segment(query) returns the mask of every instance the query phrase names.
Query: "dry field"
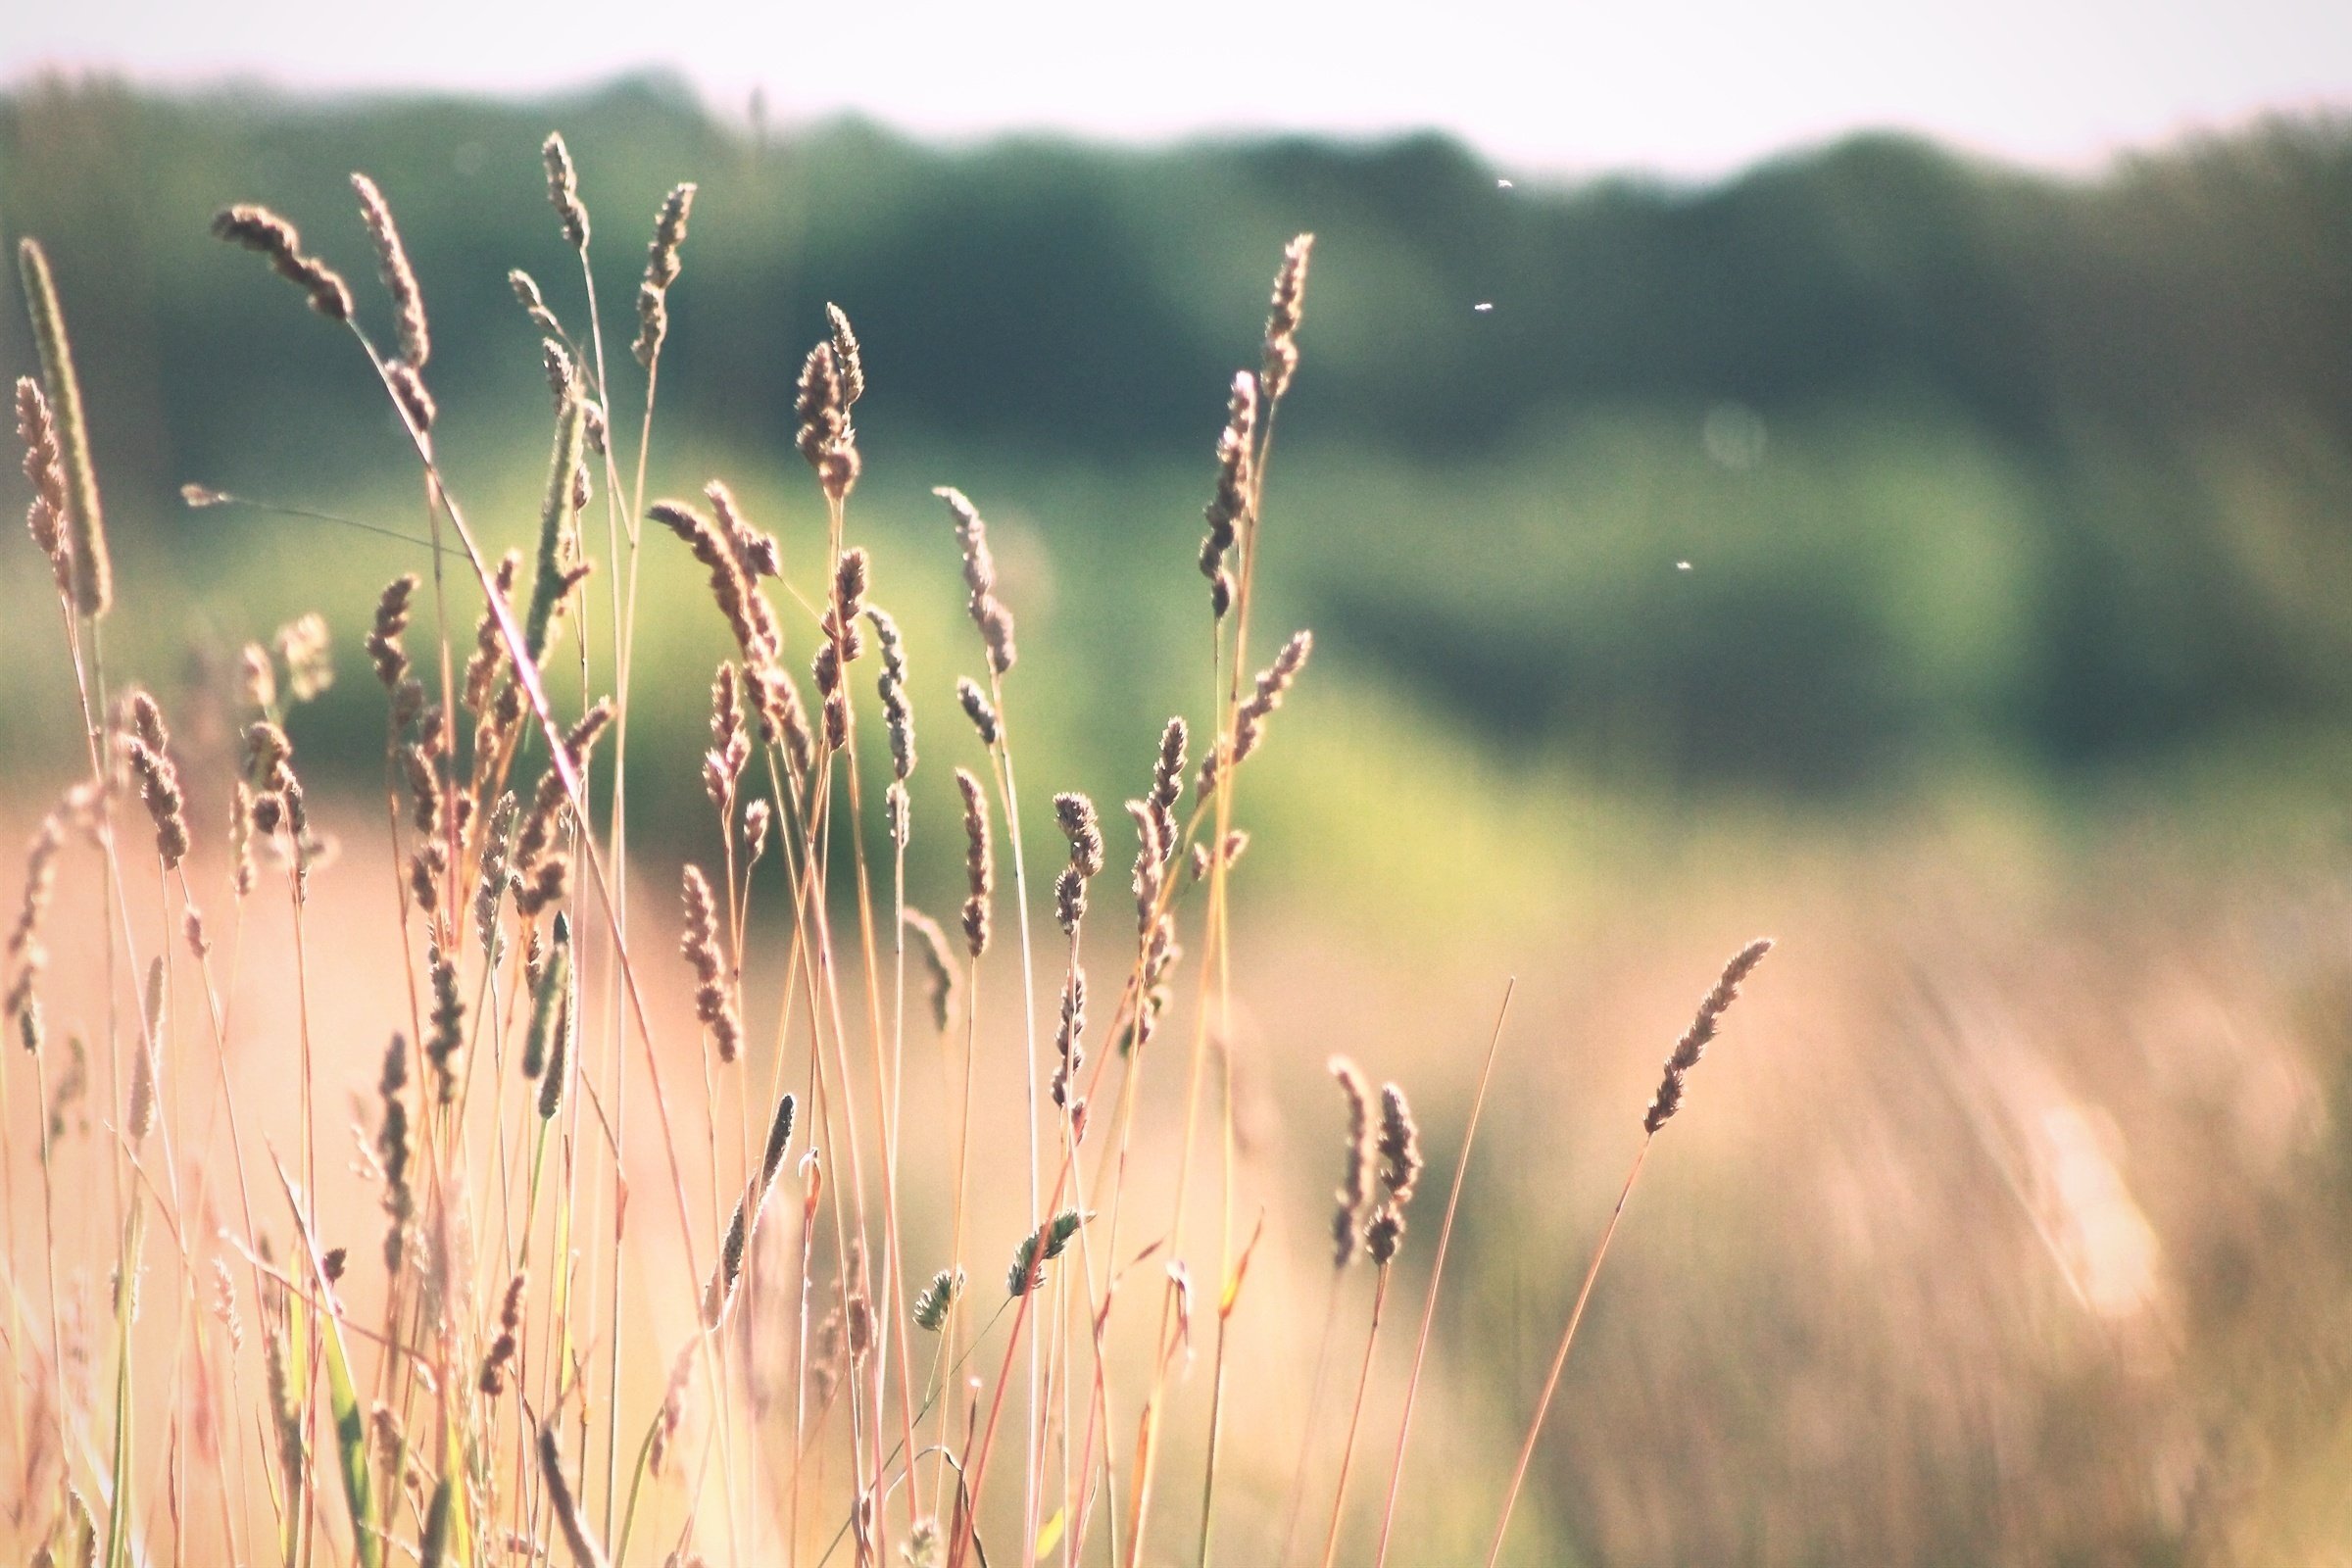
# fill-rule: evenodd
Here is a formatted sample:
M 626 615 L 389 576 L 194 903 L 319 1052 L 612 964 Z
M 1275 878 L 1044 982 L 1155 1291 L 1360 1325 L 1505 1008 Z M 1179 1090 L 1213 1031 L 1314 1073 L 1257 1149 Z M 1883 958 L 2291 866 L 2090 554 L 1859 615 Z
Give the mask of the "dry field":
M 416 448 L 437 569 L 387 590 L 365 651 L 295 622 L 210 683 L 106 664 L 106 629 L 172 590 L 104 570 L 101 489 L 38 249 L 24 253 L 42 363 L 17 385 L 34 539 L 78 702 L 45 720 L 88 740 L 80 777 L 6 783 L 7 885 L 26 890 L 9 949 L 5 1125 L 6 1543 L 20 1557 L 121 1563 L 734 1562 L 2339 1562 L 2346 1534 L 2347 1144 L 2338 1128 L 2352 976 L 2329 854 L 2227 856 L 2128 813 L 2056 843 L 2012 822 L 1717 819 L 1584 837 L 1457 845 L 1399 807 L 1394 841 L 1317 840 L 1313 813 L 1284 812 L 1281 847 L 1245 841 L 1259 760 L 1318 731 L 1309 641 L 1252 619 L 1264 473 L 1302 336 L 1309 242 L 1280 259 L 1261 362 L 1241 373 L 1203 488 L 1204 707 L 1135 764 L 1126 810 L 1051 791 L 979 507 L 942 491 L 935 559 L 970 611 L 952 644 L 905 643 L 858 542 L 858 341 L 837 314 L 805 364 L 795 416 L 827 534 L 775 542 L 720 487 L 682 502 L 643 493 L 663 336 L 694 188 L 663 205 L 630 320 L 574 307 L 593 253 L 567 156 L 550 143 L 550 196 L 583 275 L 516 289 L 545 331 L 555 431 L 537 561 L 488 559 L 433 462 L 429 318 L 382 198 L 357 180 L 395 329 L 375 343 L 354 322 L 385 315 L 259 208 L 220 219 L 322 315 L 316 343 L 392 400 Z M 709 573 L 712 688 L 631 691 L 638 552 L 690 552 Z M 306 705 L 327 673 L 384 690 L 383 791 L 306 788 Z M 628 754 L 631 705 L 710 707 L 708 757 Z M 624 784 L 660 769 L 702 776 L 707 815 L 632 828 Z M 909 664 L 969 671 L 959 704 L 909 714 Z M 907 875 L 908 834 L 969 845 L 964 876 Z M 1433 855 L 1452 875 L 1442 903 L 1400 901 Z

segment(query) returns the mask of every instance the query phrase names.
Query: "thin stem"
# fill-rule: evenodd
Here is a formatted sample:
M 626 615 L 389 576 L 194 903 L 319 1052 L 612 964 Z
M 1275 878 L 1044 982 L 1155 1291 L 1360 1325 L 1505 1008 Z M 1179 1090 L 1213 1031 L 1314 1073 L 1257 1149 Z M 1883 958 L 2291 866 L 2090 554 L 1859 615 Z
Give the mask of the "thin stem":
M 1331 1568 L 1336 1559 L 1352 1456 L 1367 1395 L 1391 1275 L 1390 1266 L 1383 1263 L 1378 1272 L 1371 1317 L 1356 1392 L 1342 1454 L 1332 1506 L 1332 1512 L 1321 1568 Z
M 1592 1257 L 1521 1447 L 1485 1562 L 1487 1568 L 1493 1568 L 1498 1560 L 1515 1505 L 1525 1481 L 1551 1401 L 1555 1394 L 1590 1297 L 1655 1135 L 1646 1133 L 1637 1152 L 1607 1224 Z
M 1373 1568 L 1383 1568 L 1394 1523 L 1414 1406 L 1435 1321 L 1438 1297 L 1471 1154 L 1516 983 L 1515 976 L 1506 985 L 1477 1087 L 1436 1249 L 1411 1371 L 1406 1387 Z

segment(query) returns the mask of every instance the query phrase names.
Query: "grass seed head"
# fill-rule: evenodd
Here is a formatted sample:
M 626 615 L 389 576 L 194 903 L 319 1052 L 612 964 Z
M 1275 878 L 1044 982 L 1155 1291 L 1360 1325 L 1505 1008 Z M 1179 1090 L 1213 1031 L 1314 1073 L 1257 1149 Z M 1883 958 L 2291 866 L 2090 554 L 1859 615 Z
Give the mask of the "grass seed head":
M 421 371 L 430 356 L 429 331 L 419 286 L 389 206 L 375 182 L 367 174 L 355 172 L 349 178 L 360 200 L 363 220 L 377 254 L 381 279 L 395 306 L 396 327 L 402 361 L 415 371 Z
M 584 253 L 590 240 L 590 225 L 588 214 L 578 194 L 577 172 L 564 139 L 559 132 L 550 134 L 543 144 L 542 153 L 547 175 L 550 202 L 556 211 L 564 237 L 576 251 Z
M 681 182 L 670 189 L 658 212 L 653 236 L 649 244 L 644 280 L 649 286 L 665 291 L 680 274 L 679 253 L 686 236 L 689 217 L 698 186 L 691 182 Z
M 1371 1173 L 1376 1154 L 1372 1124 L 1370 1084 L 1355 1063 L 1345 1055 L 1333 1055 L 1327 1066 L 1342 1092 L 1348 1116 L 1342 1183 L 1335 1195 L 1336 1204 L 1332 1227 L 1335 1266 L 1344 1267 L 1351 1260 L 1358 1243 L 1361 1214 L 1370 1195 Z
M 65 522 L 70 536 L 74 603 L 79 614 L 92 619 L 102 617 L 114 603 L 111 564 L 85 414 L 62 307 L 46 255 L 39 242 L 28 236 L 20 241 L 19 256 L 24 290 L 70 501 Z
M 968 896 L 962 907 L 961 919 L 969 956 L 975 960 L 984 955 L 989 942 L 994 870 L 986 797 L 978 778 L 960 766 L 954 773 L 963 803 L 967 847 L 966 858 Z
M 1774 946 L 1770 939 L 1758 939 L 1743 947 L 1727 964 L 1715 985 L 1702 1000 L 1690 1026 L 1679 1040 L 1664 1066 L 1660 1087 L 1643 1117 L 1644 1132 L 1654 1135 L 1679 1109 L 1688 1072 L 1701 1059 L 1705 1049 L 1717 1033 L 1723 1016 L 1740 993 L 1740 987 Z
M 349 322 L 354 306 L 348 285 L 330 267 L 301 251 L 299 233 L 291 222 L 265 207 L 242 203 L 222 210 L 213 220 L 212 230 L 217 238 L 263 255 L 280 276 L 304 290 L 314 311 L 332 321 Z

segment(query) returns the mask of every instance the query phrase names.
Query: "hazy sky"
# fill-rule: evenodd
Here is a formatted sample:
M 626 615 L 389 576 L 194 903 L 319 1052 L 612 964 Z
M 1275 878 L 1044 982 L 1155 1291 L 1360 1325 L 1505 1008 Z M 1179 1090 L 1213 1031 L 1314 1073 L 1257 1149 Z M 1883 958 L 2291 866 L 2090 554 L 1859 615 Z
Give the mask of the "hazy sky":
M 865 0 L 822 8 L 777 0 L 404 1 L 379 7 L 298 0 L 0 0 L 0 78 L 54 65 L 115 69 L 144 79 L 194 81 L 233 74 L 294 85 L 508 90 L 569 86 L 648 64 L 681 71 L 719 106 L 740 106 L 759 85 L 780 119 L 855 108 L 913 130 L 958 137 L 1007 127 L 1049 127 L 1127 139 L 1269 126 L 1351 133 L 1444 126 L 1517 166 L 1567 172 L 1629 166 L 1699 175 L 1858 126 L 1908 126 L 1997 155 L 2074 169 L 2185 128 L 2230 126 L 2266 108 L 2352 107 L 2352 0 L 1581 0 L 1549 5 L 1492 0 L 1426 0 L 1414 6 L 1301 0 L 1172 5 L 1135 0 Z

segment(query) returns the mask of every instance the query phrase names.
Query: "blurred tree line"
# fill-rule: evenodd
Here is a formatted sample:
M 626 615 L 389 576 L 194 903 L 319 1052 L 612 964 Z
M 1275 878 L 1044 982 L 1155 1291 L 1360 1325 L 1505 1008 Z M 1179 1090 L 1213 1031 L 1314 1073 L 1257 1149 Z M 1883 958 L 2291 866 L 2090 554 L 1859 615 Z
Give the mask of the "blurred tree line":
M 925 451 L 1096 477 L 1069 520 L 1106 570 L 1141 529 L 1157 557 L 1187 548 L 1231 368 L 1253 361 L 1256 312 L 1280 241 L 1300 228 L 1319 234 L 1304 379 L 1280 432 L 1286 593 L 1339 656 L 1514 747 L 1596 753 L 1638 769 L 1841 790 L 1976 746 L 2056 766 L 2111 762 L 2275 726 L 2337 726 L 2352 702 L 2352 122 L 2286 120 L 2125 160 L 2094 180 L 2032 176 L 1886 135 L 1788 155 L 1719 185 L 1515 180 L 1448 139 L 1204 141 L 1143 154 L 1026 137 L 942 151 L 854 121 L 781 130 L 715 116 L 675 83 L 644 77 L 565 100 L 294 99 L 248 87 L 161 96 L 100 81 L 37 81 L 0 99 L 0 229 L 44 237 L 66 280 L 114 493 L 157 515 L 190 476 L 288 497 L 413 483 L 372 401 L 293 298 L 205 232 L 226 201 L 270 202 L 357 282 L 372 274 L 343 176 L 374 173 L 399 212 L 435 318 L 434 386 L 445 408 L 513 410 L 500 459 L 524 477 L 543 458 L 535 351 L 505 279 L 527 267 L 562 310 L 577 282 L 545 205 L 537 143 L 561 126 L 583 167 L 616 363 L 642 240 L 671 180 L 701 181 L 663 382 L 663 423 L 705 457 L 751 452 L 786 464 L 792 379 L 829 298 L 849 308 L 865 341 L 872 391 L 860 422 Z M 29 362 L 21 318 L 4 312 L 0 355 L 12 371 Z

